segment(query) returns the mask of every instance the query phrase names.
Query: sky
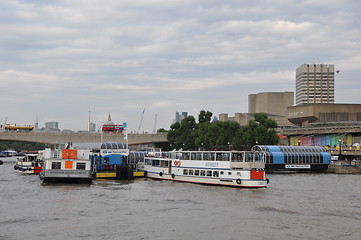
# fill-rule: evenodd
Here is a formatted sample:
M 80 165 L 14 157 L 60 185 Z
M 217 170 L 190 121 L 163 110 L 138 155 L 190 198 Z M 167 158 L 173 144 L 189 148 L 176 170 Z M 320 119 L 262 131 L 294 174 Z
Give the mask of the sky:
M 50 121 L 57 121 L 61 130 L 68 129 L 76 131 L 87 130 L 89 114 L 92 122 L 99 126 L 107 121 L 109 112 L 114 123 L 127 122 L 129 131 L 151 132 L 159 128 L 169 129 L 175 118 L 175 112 L 187 112 L 197 118 L 201 110 L 211 111 L 215 117 L 222 113 L 234 114 L 248 112 L 248 95 L 263 92 L 295 91 L 295 69 L 303 64 L 335 64 L 335 68 L 340 71 L 335 78 L 335 103 L 361 103 L 361 0 L 226 0 L 75 0 L 0 0 L 0 78 L 1 88 L 0 121 L 20 125 L 32 125 L 38 120 L 40 128 Z

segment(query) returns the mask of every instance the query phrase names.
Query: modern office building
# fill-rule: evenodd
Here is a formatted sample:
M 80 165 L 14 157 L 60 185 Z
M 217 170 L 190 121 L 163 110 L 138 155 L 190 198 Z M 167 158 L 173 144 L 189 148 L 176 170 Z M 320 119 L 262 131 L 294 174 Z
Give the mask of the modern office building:
M 296 105 L 310 104 L 315 103 L 334 103 L 334 90 L 335 86 L 334 81 L 334 65 L 318 64 L 304 64 L 296 69 Z
M 182 112 L 181 114 L 178 112 L 176 112 L 175 115 L 175 122 L 180 122 L 185 118 L 188 116 L 188 112 Z

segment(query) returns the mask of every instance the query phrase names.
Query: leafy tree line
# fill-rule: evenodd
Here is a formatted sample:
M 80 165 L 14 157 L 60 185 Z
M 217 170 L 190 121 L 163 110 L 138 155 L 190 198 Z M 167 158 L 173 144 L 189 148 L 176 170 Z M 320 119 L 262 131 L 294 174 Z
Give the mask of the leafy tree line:
M 23 150 L 32 151 L 42 150 L 45 149 L 46 145 L 44 144 L 27 142 L 23 142 L 7 141 L 0 141 L 0 151 L 9 150 L 13 150 L 19 152 Z
M 188 150 L 230 150 L 250 150 L 252 146 L 257 144 L 264 145 L 274 145 L 278 143 L 279 139 L 275 129 L 278 127 L 276 122 L 272 119 L 268 118 L 267 114 L 263 113 L 259 113 L 255 114 L 254 119 L 249 121 L 248 125 L 244 126 L 240 126 L 238 122 L 224 121 L 211 122 L 212 112 L 202 110 L 198 115 L 198 124 L 193 116 L 189 116 L 185 118 L 180 122 L 175 123 L 171 125 L 167 135 L 168 144 L 163 144 L 162 148 L 165 150 L 179 149 Z

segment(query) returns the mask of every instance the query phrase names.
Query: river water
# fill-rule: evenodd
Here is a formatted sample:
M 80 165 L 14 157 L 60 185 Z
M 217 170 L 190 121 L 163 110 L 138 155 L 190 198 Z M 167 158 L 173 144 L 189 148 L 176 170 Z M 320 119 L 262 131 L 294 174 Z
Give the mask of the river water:
M 137 179 L 133 181 L 95 181 L 89 185 L 69 184 L 41 185 L 38 176 L 21 175 L 13 170 L 14 163 L 7 160 L 0 168 L 0 240 L 31 239 L 118 239 L 127 240 L 150 239 L 161 240 L 214 239 L 227 240 L 252 239 L 361 239 L 361 175 L 311 174 L 267 174 L 270 181 L 268 189 L 240 189 L 145 179 Z

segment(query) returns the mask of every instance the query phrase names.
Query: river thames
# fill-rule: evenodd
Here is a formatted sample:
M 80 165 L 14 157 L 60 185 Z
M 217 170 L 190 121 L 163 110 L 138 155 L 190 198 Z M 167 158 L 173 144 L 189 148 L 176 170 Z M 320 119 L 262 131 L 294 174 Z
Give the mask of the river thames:
M 118 239 L 126 240 L 151 239 L 159 240 L 212 239 L 230 240 L 253 239 L 361 239 L 361 175 L 311 174 L 267 174 L 270 181 L 267 189 L 242 189 L 153 180 L 141 178 L 133 181 L 94 181 L 91 185 L 67 184 L 41 185 L 37 175 L 24 175 L 15 172 L 13 168 L 15 159 L 7 159 L 0 169 L 0 240 L 35 239 Z

